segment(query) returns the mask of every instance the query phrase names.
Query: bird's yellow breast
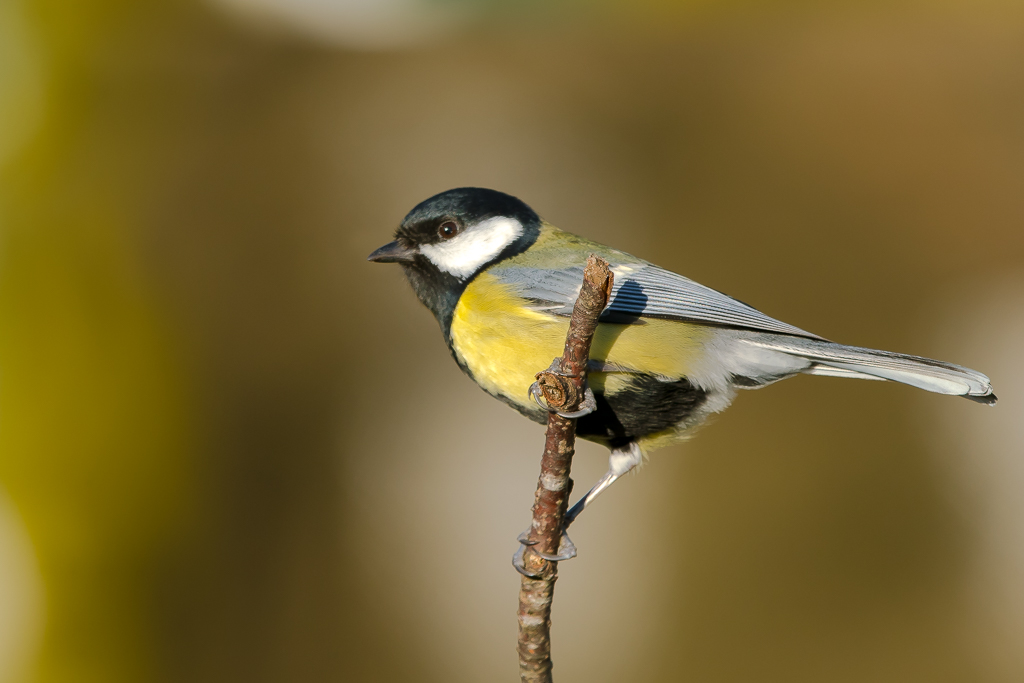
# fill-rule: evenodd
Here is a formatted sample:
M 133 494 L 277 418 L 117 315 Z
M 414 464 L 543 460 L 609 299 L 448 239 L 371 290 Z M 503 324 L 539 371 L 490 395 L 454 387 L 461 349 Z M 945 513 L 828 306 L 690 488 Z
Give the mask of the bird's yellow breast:
M 548 367 L 552 359 L 562 355 L 569 319 L 534 309 L 508 285 L 485 272 L 475 278 L 465 290 L 455 308 L 450 331 L 453 350 L 481 387 L 493 394 L 503 396 L 524 407 L 534 407 L 526 394 L 537 373 Z M 596 391 L 614 391 L 616 385 L 627 380 L 629 372 L 650 374 L 670 379 L 678 379 L 687 375 L 689 370 L 701 357 L 703 344 L 711 333 L 708 327 L 683 322 L 646 318 L 639 324 L 599 324 L 591 349 L 591 358 L 622 369 L 623 372 L 594 372 L 589 375 L 590 384 Z

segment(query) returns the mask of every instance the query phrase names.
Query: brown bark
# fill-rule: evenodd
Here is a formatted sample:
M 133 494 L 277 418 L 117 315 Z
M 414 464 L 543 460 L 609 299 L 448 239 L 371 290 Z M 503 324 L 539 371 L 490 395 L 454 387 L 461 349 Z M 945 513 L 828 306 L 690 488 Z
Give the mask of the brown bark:
M 533 511 L 533 519 L 523 558 L 524 565 L 530 576 L 522 575 L 518 614 L 519 628 L 518 647 L 521 680 L 525 683 L 548 683 L 552 680 L 550 650 L 550 615 L 557 564 L 538 555 L 534 550 L 551 556 L 558 552 L 572 482 L 569 476 L 575 441 L 575 421 L 549 412 L 545 445 Z M 591 254 L 585 270 L 583 286 L 573 309 L 563 355 L 557 365 L 536 375 L 545 398 L 551 408 L 566 412 L 576 411 L 584 398 L 586 369 L 591 344 L 599 316 L 607 304 L 612 287 L 613 276 L 606 261 Z

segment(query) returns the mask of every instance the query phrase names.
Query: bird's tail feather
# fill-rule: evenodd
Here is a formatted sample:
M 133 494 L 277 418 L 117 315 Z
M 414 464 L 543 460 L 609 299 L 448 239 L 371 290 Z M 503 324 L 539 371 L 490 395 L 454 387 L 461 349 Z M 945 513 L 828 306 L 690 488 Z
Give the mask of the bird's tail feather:
M 808 360 L 811 364 L 801 372 L 809 374 L 895 381 L 937 393 L 962 396 L 977 402 L 993 405 L 997 400 L 988 377 L 976 371 L 946 362 L 885 351 L 842 345 L 826 341 L 785 335 L 757 334 L 743 339 L 743 343 Z

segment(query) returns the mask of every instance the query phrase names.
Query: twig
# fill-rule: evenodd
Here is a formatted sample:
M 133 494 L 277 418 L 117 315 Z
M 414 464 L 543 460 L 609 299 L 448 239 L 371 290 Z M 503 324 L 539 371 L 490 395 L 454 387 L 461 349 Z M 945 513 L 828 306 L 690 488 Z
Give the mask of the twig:
M 541 463 L 541 472 L 535 496 L 532 524 L 522 561 L 530 576 L 522 575 L 518 614 L 519 628 L 518 647 L 521 680 L 525 683 L 550 683 L 552 679 L 550 651 L 550 614 L 554 585 L 557 575 L 557 563 L 542 558 L 534 550 L 550 556 L 558 553 L 567 503 L 573 485 L 569 476 L 575 441 L 575 421 L 550 412 L 548 419 L 545 447 Z M 565 412 L 576 411 L 583 400 L 585 391 L 585 376 L 591 344 L 600 314 L 606 306 L 614 280 L 607 261 L 592 255 L 588 259 L 582 287 L 571 316 L 564 352 L 558 365 L 536 375 L 549 407 Z

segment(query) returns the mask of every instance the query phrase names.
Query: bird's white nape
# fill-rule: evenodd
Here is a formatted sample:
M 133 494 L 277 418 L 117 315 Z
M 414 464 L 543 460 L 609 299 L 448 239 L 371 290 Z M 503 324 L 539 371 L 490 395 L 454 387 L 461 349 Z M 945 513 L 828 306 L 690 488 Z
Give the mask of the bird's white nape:
M 509 245 L 521 236 L 524 230 L 523 225 L 514 218 L 499 216 L 487 219 L 469 227 L 452 239 L 433 244 L 420 246 L 420 251 L 439 269 L 461 279 L 467 278 L 474 273 L 482 266 L 497 256 Z

